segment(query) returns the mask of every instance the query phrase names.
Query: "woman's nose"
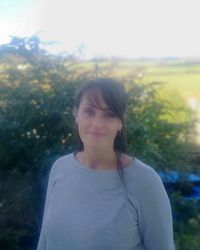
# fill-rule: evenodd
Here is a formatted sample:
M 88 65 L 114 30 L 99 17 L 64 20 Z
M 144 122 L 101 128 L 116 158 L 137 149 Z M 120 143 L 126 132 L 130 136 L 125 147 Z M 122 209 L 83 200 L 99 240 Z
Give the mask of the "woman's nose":
M 93 119 L 92 121 L 92 125 L 95 127 L 99 127 L 98 128 L 103 126 L 104 122 L 103 118 L 100 116 L 96 115 Z

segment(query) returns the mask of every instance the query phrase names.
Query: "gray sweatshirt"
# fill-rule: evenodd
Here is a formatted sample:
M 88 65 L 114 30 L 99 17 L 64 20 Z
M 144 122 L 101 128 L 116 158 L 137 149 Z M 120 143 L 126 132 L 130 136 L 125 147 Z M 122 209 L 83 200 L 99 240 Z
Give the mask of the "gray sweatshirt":
M 50 172 L 42 225 L 37 250 L 145 250 L 174 250 L 172 219 L 170 202 L 161 180 L 155 170 L 135 157 L 132 163 L 124 168 L 124 173 L 125 187 L 122 183 L 119 175 L 116 169 L 104 170 L 95 170 L 81 164 L 75 157 L 75 152 L 61 157 L 55 161 Z

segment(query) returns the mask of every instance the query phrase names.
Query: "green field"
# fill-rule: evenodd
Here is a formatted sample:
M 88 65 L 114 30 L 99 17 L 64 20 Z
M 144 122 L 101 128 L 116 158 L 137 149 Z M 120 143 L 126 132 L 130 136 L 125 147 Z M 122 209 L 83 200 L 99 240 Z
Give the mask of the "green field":
M 112 76 L 124 77 L 128 76 L 132 76 L 136 82 L 144 82 L 148 83 L 153 82 L 162 82 L 167 92 L 177 94 L 181 96 L 187 103 L 190 98 L 195 98 L 200 104 L 200 60 L 188 60 L 178 59 L 170 60 L 165 59 L 161 60 L 128 60 L 126 61 L 122 60 L 118 60 L 104 61 L 96 62 L 98 65 L 98 69 L 102 72 L 106 71 L 106 69 L 110 68 L 109 74 Z M 86 68 L 94 67 L 95 62 L 91 62 L 89 63 L 85 63 Z
M 181 95 L 186 100 L 189 98 L 193 97 L 200 101 L 200 65 L 190 66 L 191 65 L 185 66 L 184 64 L 178 66 L 174 65 L 161 65 L 157 64 L 159 65 L 153 65 L 145 68 L 144 77 L 144 81 L 149 82 L 153 82 L 153 81 L 166 83 L 165 84 L 166 88 L 173 90 Z

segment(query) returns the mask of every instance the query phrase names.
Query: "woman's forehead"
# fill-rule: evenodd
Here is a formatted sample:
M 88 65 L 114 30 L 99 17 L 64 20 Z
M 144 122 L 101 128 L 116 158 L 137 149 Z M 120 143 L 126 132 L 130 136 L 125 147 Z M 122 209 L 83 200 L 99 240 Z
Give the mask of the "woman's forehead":
M 104 109 L 109 109 L 103 98 L 103 97 L 100 91 L 96 90 L 92 91 L 89 91 L 85 93 L 82 100 L 82 104 L 85 104 L 93 106 L 97 108 Z

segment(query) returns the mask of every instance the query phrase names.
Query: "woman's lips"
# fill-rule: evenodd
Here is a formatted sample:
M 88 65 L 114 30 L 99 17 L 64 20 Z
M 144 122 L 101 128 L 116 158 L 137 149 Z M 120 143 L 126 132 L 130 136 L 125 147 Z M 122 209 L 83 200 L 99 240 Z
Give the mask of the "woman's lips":
M 96 137 L 101 137 L 106 135 L 104 134 L 103 134 L 95 132 L 88 132 L 91 134 Z

